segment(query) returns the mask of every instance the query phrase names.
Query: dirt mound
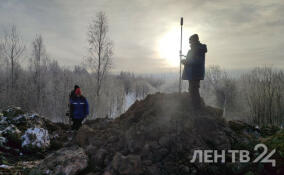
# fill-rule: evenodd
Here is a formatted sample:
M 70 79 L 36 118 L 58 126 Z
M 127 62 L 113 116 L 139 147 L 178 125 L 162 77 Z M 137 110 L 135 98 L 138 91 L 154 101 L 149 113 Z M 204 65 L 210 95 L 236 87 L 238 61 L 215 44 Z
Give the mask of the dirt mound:
M 76 138 L 79 145 L 83 147 L 90 158 L 90 162 L 89 171 L 114 175 L 117 174 L 177 174 L 195 174 L 203 171 L 212 173 L 213 168 L 206 170 L 206 165 L 190 163 L 194 150 L 221 149 L 230 149 L 234 140 L 232 131 L 222 117 L 222 110 L 203 105 L 201 109 L 196 110 L 192 107 L 190 98 L 187 93 L 179 94 L 159 94 L 150 95 L 144 100 L 135 102 L 128 111 L 115 120 L 98 119 L 93 121 L 88 121 L 79 131 Z M 217 164 L 210 167 L 218 167 L 221 166 Z
M 10 107 L 0 112 L 0 165 L 4 167 L 9 165 L 11 170 L 15 167 L 21 169 L 23 167 L 16 167 L 20 163 L 27 161 L 33 161 L 38 160 L 43 158 L 50 152 L 57 149 L 63 147 L 67 140 L 69 127 L 63 124 L 57 124 L 50 121 L 34 113 L 29 113 L 24 111 L 18 107 Z M 0 172 L 2 171 L 0 167 Z
M 186 93 L 164 94 L 159 93 L 147 96 L 144 100 L 135 102 L 126 113 L 114 120 L 108 119 L 98 119 L 86 122 L 78 132 L 69 131 L 67 125 L 56 124 L 36 115 L 25 113 L 16 108 L 5 110 L 0 116 L 0 175 L 2 170 L 11 172 L 16 169 L 24 169 L 31 174 L 102 175 L 169 175 L 176 174 L 183 175 L 188 174 L 209 175 L 237 175 L 244 174 L 248 175 L 255 174 L 267 175 L 274 174 L 283 174 L 281 167 L 284 163 L 283 154 L 283 129 L 271 127 L 265 128 L 256 128 L 241 121 L 234 121 L 226 122 L 222 117 L 222 110 L 203 105 L 198 110 L 193 108 L 190 96 Z M 279 167 L 273 168 L 271 164 L 253 163 L 230 163 L 231 155 L 225 154 L 226 163 L 200 163 L 199 161 L 191 162 L 195 150 L 249 150 L 252 161 L 259 153 L 254 154 L 254 146 L 259 143 L 264 143 L 268 146 L 269 150 L 277 148 L 276 157 Z M 39 154 L 41 157 L 35 156 Z

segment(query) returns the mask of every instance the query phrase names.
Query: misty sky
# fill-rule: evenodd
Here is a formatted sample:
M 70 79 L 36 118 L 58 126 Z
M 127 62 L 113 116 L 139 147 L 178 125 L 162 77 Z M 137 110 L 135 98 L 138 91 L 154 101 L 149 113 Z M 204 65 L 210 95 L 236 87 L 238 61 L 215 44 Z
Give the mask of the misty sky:
M 208 50 L 206 57 L 206 65 L 216 64 L 228 69 L 241 69 L 264 65 L 273 65 L 284 69 L 284 0 L 279 0 L 0 0 L 0 25 L 2 29 L 14 23 L 22 35 L 27 47 L 31 49 L 31 43 L 36 34 L 42 34 L 47 52 L 51 58 L 58 60 L 60 64 L 71 67 L 81 62 L 83 57 L 87 55 L 87 35 L 88 25 L 97 12 L 104 11 L 107 16 L 109 24 L 109 33 L 114 45 L 113 67 L 115 72 L 121 70 L 142 73 L 166 72 L 176 70 L 178 66 L 179 54 L 180 31 L 179 20 L 182 15 L 184 19 L 183 53 L 186 54 L 188 47 L 188 37 L 194 33 L 199 33 L 201 42 L 207 44 Z

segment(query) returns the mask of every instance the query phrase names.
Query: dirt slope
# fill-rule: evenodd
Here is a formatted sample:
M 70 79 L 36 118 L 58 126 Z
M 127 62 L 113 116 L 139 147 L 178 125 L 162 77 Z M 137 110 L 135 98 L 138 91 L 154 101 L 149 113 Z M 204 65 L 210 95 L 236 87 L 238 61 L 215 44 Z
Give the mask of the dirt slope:
M 192 106 L 188 93 L 178 94 L 159 94 L 150 95 L 144 100 L 135 102 L 128 111 L 115 120 L 98 119 L 93 121 L 88 121 L 79 131 L 76 138 L 78 144 L 85 149 L 90 158 L 90 162 L 89 169 L 84 172 L 95 172 L 98 174 L 164 174 L 189 174 L 205 173 L 214 174 L 215 169 L 218 169 L 217 174 L 228 173 L 231 168 L 222 168 L 221 164 L 211 165 L 195 163 L 190 163 L 194 150 L 221 149 L 230 149 L 235 139 L 234 133 L 228 126 L 226 122 L 222 117 L 222 111 L 205 105 L 199 110 L 195 110 Z
M 158 94 L 149 95 L 143 100 L 137 101 L 123 114 L 114 120 L 106 119 L 99 119 L 87 121 L 78 132 L 70 131 L 66 125 L 56 124 L 38 116 L 20 113 L 16 115 L 15 110 L 9 110 L 0 115 L 0 128 L 2 141 L 0 145 L 0 163 L 6 166 L 0 165 L 0 175 L 2 170 L 12 172 L 17 168 L 25 169 L 25 174 L 45 174 L 54 175 L 58 174 L 73 175 L 185 175 L 190 174 L 197 175 L 257 175 L 284 174 L 283 139 L 283 130 L 274 127 L 257 129 L 250 125 L 240 121 L 225 121 L 222 117 L 222 110 L 210 107 L 203 104 L 201 108 L 197 110 L 193 108 L 190 97 L 187 93 L 179 94 Z M 251 163 L 231 163 L 231 155 L 226 154 L 226 163 L 199 163 L 199 161 L 191 162 L 195 150 L 250 150 L 252 161 L 259 153 L 252 150 L 257 143 L 265 143 L 270 150 L 276 148 L 277 150 L 275 157 L 277 161 L 277 168 L 272 168 L 271 164 Z M 47 130 L 49 135 L 42 144 L 41 149 L 37 149 L 37 137 L 41 137 Z M 27 148 L 22 146 L 29 137 L 23 137 L 29 131 L 32 140 Z M 6 160 L 11 157 L 16 161 Z

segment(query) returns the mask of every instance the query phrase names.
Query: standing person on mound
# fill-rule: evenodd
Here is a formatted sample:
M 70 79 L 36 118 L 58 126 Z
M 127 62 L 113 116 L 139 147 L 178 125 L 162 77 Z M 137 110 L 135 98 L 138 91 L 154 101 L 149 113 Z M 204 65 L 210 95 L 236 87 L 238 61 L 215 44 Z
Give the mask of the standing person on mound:
M 83 96 L 82 95 L 81 90 L 78 86 L 75 91 L 73 95 L 70 96 L 70 103 L 69 101 L 70 107 L 70 117 L 72 120 L 73 121 L 72 130 L 77 130 L 81 127 L 83 119 L 89 114 L 89 107 L 87 99 Z
M 200 107 L 201 103 L 201 99 L 199 91 L 200 85 L 200 80 L 204 80 L 205 72 L 205 54 L 207 51 L 207 46 L 204 44 L 200 43 L 199 38 L 199 37 L 196 33 L 189 38 L 189 43 L 191 48 L 188 52 L 185 60 L 182 60 L 182 64 L 184 64 L 184 68 L 182 76 L 183 81 L 184 80 L 188 80 L 189 86 L 189 92 L 192 99 L 193 104 L 198 107 Z
M 75 97 L 75 92 L 77 88 L 81 88 L 77 85 L 75 85 L 73 90 L 70 92 L 69 96 L 68 111 L 66 112 L 66 116 L 70 116 L 68 117 L 72 120 L 70 112 L 70 102 L 71 98 Z

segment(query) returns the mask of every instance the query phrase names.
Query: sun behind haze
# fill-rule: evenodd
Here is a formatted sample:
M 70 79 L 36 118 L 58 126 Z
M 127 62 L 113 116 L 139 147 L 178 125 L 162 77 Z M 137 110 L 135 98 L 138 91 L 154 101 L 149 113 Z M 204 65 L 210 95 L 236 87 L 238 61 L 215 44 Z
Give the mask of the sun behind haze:
M 165 59 L 169 67 L 175 67 L 175 68 L 179 67 L 180 59 L 179 55 L 180 53 L 180 46 L 181 30 L 179 26 L 174 26 L 176 27 L 173 27 L 163 35 L 161 37 L 158 42 L 158 49 L 159 57 L 162 57 L 160 58 Z M 183 29 L 183 33 L 182 50 L 184 56 L 187 52 L 189 48 L 189 45 L 188 40 L 189 36 L 193 34 L 192 32 L 186 29 Z
M 104 11 L 108 20 L 110 37 L 114 44 L 113 67 L 112 71 L 117 72 L 122 70 L 140 73 L 155 73 L 177 71 L 179 66 L 180 34 L 180 17 L 184 17 L 183 46 L 183 55 L 189 50 L 188 37 L 194 33 L 199 34 L 202 43 L 207 44 L 208 50 L 206 57 L 206 65 L 216 64 L 228 69 L 244 69 L 267 64 L 282 68 L 284 67 L 284 54 L 283 50 L 284 42 L 283 36 L 284 26 L 284 0 L 269 1 L 265 0 L 218 0 L 214 1 L 208 0 L 137 0 L 126 1 L 122 0 L 86 0 L 82 1 L 74 0 L 54 0 L 50 1 L 42 0 L 0 0 L 0 23 L 2 29 L 14 23 L 22 35 L 27 47 L 31 47 L 31 43 L 37 34 L 41 34 L 45 44 L 47 53 L 54 59 L 58 60 L 61 65 L 72 67 L 82 62 L 82 58 L 87 55 L 88 42 L 87 37 L 88 25 L 98 11 Z

